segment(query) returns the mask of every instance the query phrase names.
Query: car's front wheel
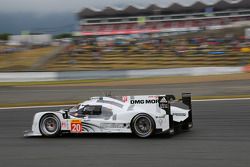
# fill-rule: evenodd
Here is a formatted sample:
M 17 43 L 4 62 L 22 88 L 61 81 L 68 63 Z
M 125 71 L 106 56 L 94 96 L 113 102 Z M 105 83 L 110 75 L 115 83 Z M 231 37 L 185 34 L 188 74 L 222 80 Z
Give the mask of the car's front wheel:
M 41 119 L 39 125 L 40 131 L 43 136 L 51 137 L 55 137 L 59 135 L 61 128 L 61 124 L 59 119 L 56 115 L 52 114 L 46 114 L 48 115 L 44 115 Z
M 133 119 L 131 123 L 131 129 L 133 133 L 137 136 L 142 138 L 146 138 L 150 136 L 154 133 L 155 129 L 155 123 L 153 119 L 150 115 L 146 114 L 140 114 L 136 115 Z

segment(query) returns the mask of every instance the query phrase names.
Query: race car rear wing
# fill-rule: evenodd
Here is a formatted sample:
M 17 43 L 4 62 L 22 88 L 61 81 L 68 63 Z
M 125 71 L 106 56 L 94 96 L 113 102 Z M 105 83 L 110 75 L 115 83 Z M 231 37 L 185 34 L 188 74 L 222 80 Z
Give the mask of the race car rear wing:
M 192 127 L 193 126 L 192 111 L 192 104 L 191 97 L 191 93 L 182 93 L 182 100 L 181 98 L 182 103 L 186 105 L 187 107 L 188 105 L 189 111 L 189 116 L 186 121 L 187 122 L 189 123 L 189 127 Z
M 190 109 L 188 110 L 192 110 L 191 93 L 182 93 L 182 98 L 178 100 L 177 101 L 174 95 L 170 95 L 160 96 L 158 97 L 159 105 L 160 108 L 166 111 L 166 112 L 169 116 L 171 112 L 170 111 L 170 107 L 171 103 L 175 102 L 179 102 L 180 101 L 184 104 Z
M 187 107 L 188 105 L 188 107 L 191 111 L 192 107 L 191 96 L 191 93 L 182 93 L 182 99 L 180 99 Z
M 171 113 L 171 103 L 177 102 L 181 102 L 180 101 L 184 104 L 189 108 L 189 114 L 188 118 L 184 121 L 188 122 L 188 125 L 192 126 L 192 106 L 191 97 L 191 93 L 182 93 L 182 98 L 178 100 L 177 101 L 174 95 L 170 95 L 160 96 L 158 97 L 159 105 L 160 108 L 166 111 L 166 114 L 169 115 L 169 125 L 170 133 L 173 133 L 174 131 L 175 123 L 173 119 L 173 115 Z

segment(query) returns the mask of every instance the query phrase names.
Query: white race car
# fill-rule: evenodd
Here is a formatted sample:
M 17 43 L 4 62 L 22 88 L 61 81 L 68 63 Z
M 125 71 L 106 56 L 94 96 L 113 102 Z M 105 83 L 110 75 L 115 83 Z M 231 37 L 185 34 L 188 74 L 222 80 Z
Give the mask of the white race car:
M 183 129 L 189 129 L 193 126 L 192 119 L 191 93 L 182 93 L 182 99 L 178 100 L 177 101 L 173 95 L 149 95 L 133 96 L 111 97 L 93 97 L 82 103 L 69 109 L 57 111 L 48 111 L 36 113 L 33 119 L 32 129 L 29 131 L 25 131 L 24 136 L 41 136 L 54 137 L 66 133 L 132 133 L 141 138 L 145 138 L 158 133 L 165 133 L 174 134 L 176 127 L 180 127 Z M 182 104 L 182 108 L 175 106 Z

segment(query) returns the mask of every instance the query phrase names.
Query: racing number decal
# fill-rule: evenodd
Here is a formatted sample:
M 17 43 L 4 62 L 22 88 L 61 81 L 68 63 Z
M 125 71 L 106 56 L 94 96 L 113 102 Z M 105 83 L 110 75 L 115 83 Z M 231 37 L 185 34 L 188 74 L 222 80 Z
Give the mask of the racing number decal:
M 71 133 L 82 133 L 82 124 L 81 120 L 72 120 L 71 123 Z

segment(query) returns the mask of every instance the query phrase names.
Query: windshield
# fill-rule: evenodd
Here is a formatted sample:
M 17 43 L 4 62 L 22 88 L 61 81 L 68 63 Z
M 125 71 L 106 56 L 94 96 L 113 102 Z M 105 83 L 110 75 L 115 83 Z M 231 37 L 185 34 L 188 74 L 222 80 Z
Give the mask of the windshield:
M 78 105 L 68 108 L 69 112 L 75 112 L 79 110 L 81 105 L 79 103 Z M 83 107 L 82 105 L 81 109 Z

